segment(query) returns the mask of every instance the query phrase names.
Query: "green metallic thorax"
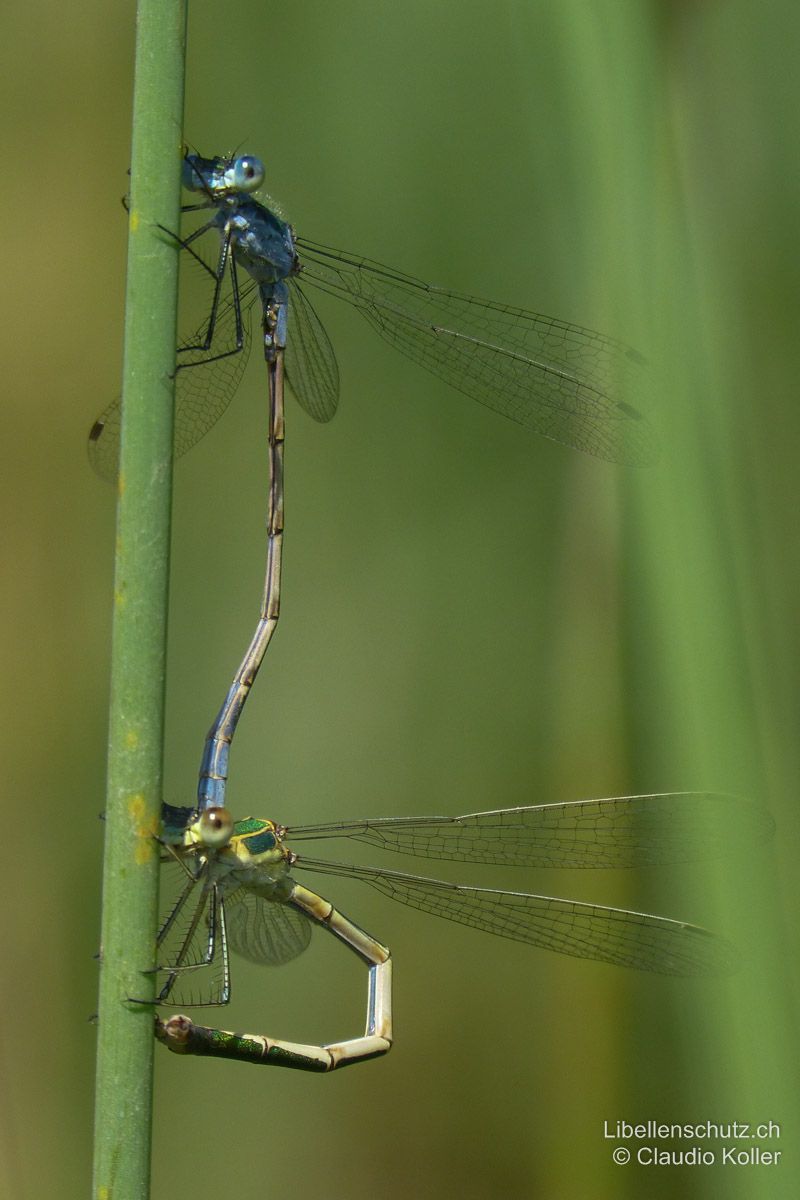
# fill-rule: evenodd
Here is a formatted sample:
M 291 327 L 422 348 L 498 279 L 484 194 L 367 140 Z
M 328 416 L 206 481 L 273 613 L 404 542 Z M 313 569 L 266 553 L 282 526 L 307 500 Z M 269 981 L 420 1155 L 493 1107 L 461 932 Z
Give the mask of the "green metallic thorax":
M 209 880 L 223 885 L 226 891 L 241 884 L 258 887 L 268 892 L 286 880 L 289 867 L 295 857 L 282 842 L 282 828 L 271 821 L 249 817 L 235 823 L 229 842 L 217 847 L 208 846 L 204 837 L 200 818 L 184 829 L 182 850 L 188 855 L 206 860 L 209 866 Z
M 233 837 L 223 853 L 234 854 L 242 865 L 251 866 L 266 866 L 273 863 L 284 861 L 289 855 L 288 849 L 283 845 L 278 827 L 273 822 L 250 817 L 235 823 Z

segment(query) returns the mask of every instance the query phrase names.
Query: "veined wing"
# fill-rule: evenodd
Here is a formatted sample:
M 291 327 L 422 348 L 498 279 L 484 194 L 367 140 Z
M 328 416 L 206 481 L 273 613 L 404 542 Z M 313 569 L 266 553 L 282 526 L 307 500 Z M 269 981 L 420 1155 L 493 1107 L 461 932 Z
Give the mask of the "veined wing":
M 243 350 L 238 353 L 225 353 L 236 345 L 235 307 L 231 296 L 219 307 L 212 350 L 186 350 L 204 340 L 207 321 L 178 346 L 179 371 L 176 379 L 175 456 L 181 456 L 201 439 L 224 413 L 237 389 L 248 360 L 252 341 L 251 327 L 253 307 L 259 299 L 259 288 L 256 282 L 248 280 L 239 288 L 244 340 Z M 324 424 L 336 414 L 339 398 L 339 374 L 335 353 L 323 325 L 312 304 L 296 281 L 290 280 L 287 344 L 285 356 L 286 378 L 299 404 L 311 418 Z M 224 357 L 206 361 L 211 354 Z
M 297 861 L 295 869 L 360 879 L 388 897 L 410 907 L 493 934 L 576 957 L 670 975 L 683 976 L 721 975 L 735 967 L 735 952 L 729 943 L 700 927 L 659 916 L 539 895 L 475 888 L 397 872 L 331 863 L 303 858 Z
M 189 346 L 195 347 L 204 341 L 208 325 L 208 317 L 189 335 L 183 338 L 178 347 L 178 369 L 175 381 L 175 410 L 174 449 L 175 457 L 180 457 L 195 445 L 223 415 L 238 387 L 249 357 L 251 343 L 250 326 L 252 305 L 259 295 L 256 283 L 248 282 L 240 291 L 243 340 L 242 350 L 236 351 L 236 315 L 232 295 L 223 300 L 218 311 L 212 345 L 208 350 L 184 349 Z M 118 397 L 96 419 L 89 434 L 88 447 L 89 459 L 96 472 L 107 481 L 115 482 L 118 476 L 121 403 Z
M 743 798 L 708 792 L 687 792 L 617 797 L 504 809 L 450 817 L 391 818 L 290 827 L 286 837 L 290 843 L 307 839 L 342 837 L 393 851 L 430 859 L 518 866 L 573 868 L 618 868 L 693 861 L 745 849 L 772 835 L 772 817 Z
M 610 461 L 640 466 L 654 462 L 658 452 L 655 431 L 641 412 L 619 396 L 642 358 L 622 343 L 586 329 L 534 313 L 439 288 L 370 260 L 298 237 L 303 266 L 301 279 L 353 304 L 378 333 L 415 362 L 494 411 L 546 437 Z
M 208 324 L 208 317 L 189 335 L 183 338 L 178 348 L 179 369 L 176 376 L 174 445 L 176 458 L 186 453 L 212 428 L 225 412 L 238 388 L 249 357 L 252 341 L 251 326 L 253 305 L 258 299 L 258 285 L 249 280 L 240 290 L 243 343 L 241 351 L 236 351 L 236 315 L 232 297 L 228 296 L 219 306 L 212 345 L 207 351 L 194 348 L 204 341 Z M 299 404 L 317 422 L 327 422 L 335 415 L 339 397 L 339 375 L 335 354 L 317 312 L 299 285 L 293 284 L 290 291 L 289 328 L 286 355 L 286 378 Z M 115 483 L 118 474 L 121 407 L 117 397 L 95 421 L 89 434 L 88 451 L 91 464 L 100 477 Z
M 238 887 L 227 893 L 224 884 L 215 893 L 203 887 L 205 871 L 202 867 L 196 880 L 191 880 L 177 862 L 168 858 L 162 868 L 162 890 L 173 894 L 158 936 L 158 990 L 162 1003 L 190 1006 L 227 1004 L 229 985 L 223 943 L 244 957 L 261 965 L 282 965 L 302 953 L 311 941 L 312 923 L 301 912 L 260 894 L 257 888 Z
M 225 914 L 229 945 L 239 954 L 251 961 L 267 965 L 281 965 L 296 957 L 306 949 L 311 939 L 312 923 L 302 912 L 260 894 L 257 888 L 241 887 L 225 898 Z
M 292 391 L 304 411 L 315 420 L 323 423 L 332 419 L 337 410 L 339 399 L 339 373 L 335 353 L 323 325 L 312 304 L 297 280 L 289 280 L 290 301 L 289 306 L 287 344 L 285 353 L 286 377 Z
M 193 882 L 177 861 L 168 858 L 161 867 L 161 893 L 168 898 L 157 941 L 157 993 L 160 1002 L 185 1006 L 216 1005 L 227 1002 L 225 995 L 227 977 L 219 906 L 216 895 L 204 887 L 205 873 L 202 868 Z

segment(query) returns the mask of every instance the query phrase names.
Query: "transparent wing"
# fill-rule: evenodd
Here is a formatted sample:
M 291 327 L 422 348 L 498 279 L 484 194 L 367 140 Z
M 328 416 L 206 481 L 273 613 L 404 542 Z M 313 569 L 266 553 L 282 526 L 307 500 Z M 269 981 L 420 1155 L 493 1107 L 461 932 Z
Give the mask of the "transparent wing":
M 301 407 L 317 422 L 326 422 L 332 419 L 337 410 L 339 399 L 339 373 L 335 353 L 325 330 L 313 306 L 295 279 L 290 282 L 289 322 L 285 358 L 287 380 Z
M 735 952 L 729 943 L 700 927 L 669 919 L 627 910 L 538 895 L 468 887 L 401 873 L 301 858 L 294 867 L 323 874 L 359 878 L 388 897 L 410 907 L 493 934 L 571 956 L 670 975 L 684 976 L 724 974 L 734 969 Z
M 203 342 L 208 326 L 208 314 L 194 324 L 182 322 L 182 327 L 193 331 L 180 339 L 178 349 L 178 370 L 175 383 L 175 427 L 174 436 L 175 456 L 180 457 L 196 444 L 222 416 L 236 392 L 249 357 L 251 342 L 250 330 L 252 306 L 259 296 L 255 283 L 249 282 L 241 289 L 240 302 L 244 340 L 241 351 L 236 350 L 236 315 L 232 295 L 228 294 L 220 304 L 212 344 L 207 351 L 182 349 Z M 120 403 L 119 397 L 109 405 L 93 423 L 88 440 L 88 452 L 91 465 L 100 477 L 110 482 L 116 482 L 119 467 Z
M 218 1005 L 226 1002 L 226 972 L 219 909 L 213 894 L 204 888 L 205 872 L 201 871 L 193 881 L 174 859 L 169 858 L 161 866 L 161 894 L 167 901 L 157 941 L 157 994 L 159 1002 L 187 1006 Z
M 225 912 L 229 946 L 242 956 L 256 963 L 270 965 L 281 965 L 296 957 L 306 949 L 311 939 L 312 923 L 299 911 L 267 897 L 255 889 L 242 887 L 231 893 L 225 900 Z
M 90 430 L 87 443 L 87 450 L 90 462 L 96 473 L 107 482 L 114 483 L 118 477 L 119 465 L 119 452 L 121 403 L 118 397 L 95 419 Z
M 179 342 L 175 405 L 175 456 L 180 457 L 195 445 L 223 415 L 238 388 L 248 361 L 252 342 L 251 335 L 252 308 L 258 297 L 258 288 L 248 283 L 240 292 L 243 341 L 242 350 L 236 350 L 236 328 L 235 307 L 231 296 L 219 308 L 212 347 L 208 351 L 185 348 L 197 344 L 205 334 L 207 320 Z
M 620 397 L 635 378 L 642 357 L 624 344 L 581 327 L 511 307 L 435 287 L 376 262 L 298 238 L 303 263 L 302 280 L 351 303 L 382 336 L 404 354 L 457 389 L 504 416 L 548 438 L 611 461 L 644 466 L 657 459 L 658 447 L 654 430 L 642 413 Z
M 253 305 L 259 299 L 256 283 L 248 282 L 239 291 L 244 341 L 241 351 L 236 351 L 236 315 L 232 295 L 228 294 L 219 307 L 212 345 L 208 350 L 186 349 L 204 342 L 209 314 L 183 326 L 193 331 L 181 339 L 178 349 L 178 369 L 175 391 L 175 456 L 180 457 L 195 445 L 223 415 L 237 390 L 248 361 L 252 342 L 251 330 Z M 315 309 L 300 287 L 292 284 L 286 357 L 287 379 L 301 407 L 316 421 L 327 422 L 335 415 L 339 397 L 339 376 L 335 353 Z M 88 439 L 88 451 L 91 464 L 100 476 L 110 482 L 116 482 L 119 465 L 120 401 L 116 398 L 94 422 Z
M 640 411 L 620 397 L 635 379 L 640 357 L 624 344 L 578 326 L 506 306 L 438 288 L 364 258 L 350 255 L 298 238 L 304 261 L 302 280 L 353 304 L 381 336 L 418 364 L 491 409 L 544 436 L 611 461 L 644 466 L 657 458 L 657 440 L 651 425 Z M 236 391 L 249 354 L 249 319 L 258 288 L 251 280 L 240 289 L 245 342 L 241 353 L 227 353 L 235 344 L 235 314 L 231 296 L 221 304 L 212 351 L 185 353 L 176 382 L 176 456 L 192 447 L 220 418 Z M 338 372 L 335 355 L 320 320 L 301 286 L 292 286 L 296 326 L 287 344 L 287 375 L 301 405 L 317 421 L 331 420 L 338 402 Z M 89 435 L 89 458 L 98 475 L 114 482 L 118 474 L 119 400 L 115 400 L 95 421 Z M 207 318 L 179 346 L 195 345 L 206 334 Z
M 746 799 L 721 794 L 685 792 L 621 797 L 505 809 L 453 817 L 389 818 L 298 827 L 288 830 L 287 841 L 340 837 L 423 858 L 505 865 L 575 868 L 617 868 L 693 861 L 746 849 L 772 835 L 772 818 Z

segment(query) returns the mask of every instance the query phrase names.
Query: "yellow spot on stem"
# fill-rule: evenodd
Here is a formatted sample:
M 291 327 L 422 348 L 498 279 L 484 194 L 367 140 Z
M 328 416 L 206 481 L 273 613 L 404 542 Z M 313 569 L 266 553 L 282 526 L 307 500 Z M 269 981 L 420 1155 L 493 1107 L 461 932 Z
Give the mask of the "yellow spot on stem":
M 129 224 L 131 233 L 137 233 L 140 223 L 139 215 L 137 210 L 131 209 Z
M 131 818 L 137 824 L 141 822 L 145 812 L 145 796 L 141 793 L 133 793 L 128 800 L 128 811 Z
M 134 826 L 138 840 L 134 854 L 135 865 L 144 865 L 152 861 L 157 845 L 155 838 L 158 831 L 158 819 L 153 819 L 146 821 L 146 807 L 145 798 L 142 793 L 134 793 L 129 798 L 127 803 L 128 813 Z
M 146 836 L 142 835 L 136 846 L 135 855 L 135 861 L 136 865 L 143 866 L 152 861 L 155 853 L 155 848 L 157 844 L 153 833 Z

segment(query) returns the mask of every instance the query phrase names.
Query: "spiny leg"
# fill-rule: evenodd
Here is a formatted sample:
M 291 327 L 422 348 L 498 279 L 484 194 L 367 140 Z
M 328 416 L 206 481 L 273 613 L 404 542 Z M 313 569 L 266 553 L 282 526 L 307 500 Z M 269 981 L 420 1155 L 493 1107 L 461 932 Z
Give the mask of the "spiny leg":
M 232 252 L 232 230 L 226 226 L 221 242 L 218 264 L 216 270 L 211 272 L 215 280 L 215 285 L 207 329 L 202 343 L 179 346 L 179 354 L 195 351 L 208 352 L 213 342 L 221 293 L 226 270 L 230 269 L 232 296 L 235 318 L 236 340 L 234 348 L 200 361 L 209 362 L 241 352 L 243 345 L 243 332 L 238 281 L 235 258 Z M 202 263 L 202 259 L 194 253 L 190 244 L 198 234 L 207 230 L 209 226 L 205 226 L 200 230 L 181 242 L 182 249 L 188 249 L 192 256 Z
M 343 1066 L 379 1057 L 388 1052 L 392 1044 L 391 995 L 391 959 L 389 950 L 315 893 L 295 883 L 286 903 L 299 910 L 338 938 L 367 965 L 369 976 L 366 1026 L 364 1036 L 346 1041 L 319 1046 L 288 1042 L 253 1034 L 241 1034 L 195 1025 L 187 1015 L 177 1014 L 164 1021 L 156 1017 L 156 1037 L 175 1053 L 226 1058 L 266 1065 L 274 1065 L 324 1074 Z
M 244 345 L 244 328 L 236 262 L 232 250 L 233 231 L 228 225 L 223 232 L 218 263 L 215 269 L 211 268 L 193 248 L 192 243 L 210 230 L 220 232 L 218 224 L 212 220 L 185 237 L 176 234 L 163 226 L 159 227 L 172 238 L 179 248 L 185 250 L 214 280 L 214 292 L 206 330 L 203 341 L 179 346 L 177 354 L 193 352 L 206 353 L 211 347 L 214 337 L 222 287 L 226 269 L 230 270 L 231 282 L 231 302 L 233 307 L 235 328 L 235 344 L 232 348 L 189 363 L 178 363 L 178 370 L 210 363 L 242 352 Z
M 222 980 L 219 992 L 214 1000 L 203 1001 L 204 1005 L 225 1005 L 230 1001 L 230 983 L 229 956 L 226 928 L 224 902 L 217 886 L 213 885 L 208 891 L 202 894 L 173 961 L 165 964 L 160 964 L 154 969 L 158 973 L 165 973 L 167 977 L 156 998 L 155 1003 L 163 1003 L 167 1001 L 177 981 L 188 972 L 199 970 L 212 964 L 220 950 L 222 963 Z M 179 913 L 184 907 L 187 899 L 193 889 L 193 884 L 189 881 L 159 932 L 157 945 L 161 947 L 172 928 Z M 205 917 L 207 924 L 206 944 L 201 957 L 191 962 L 184 961 L 192 949 L 200 921 Z

